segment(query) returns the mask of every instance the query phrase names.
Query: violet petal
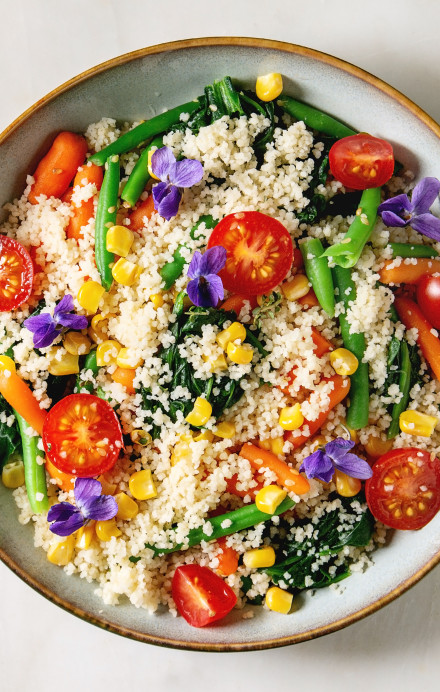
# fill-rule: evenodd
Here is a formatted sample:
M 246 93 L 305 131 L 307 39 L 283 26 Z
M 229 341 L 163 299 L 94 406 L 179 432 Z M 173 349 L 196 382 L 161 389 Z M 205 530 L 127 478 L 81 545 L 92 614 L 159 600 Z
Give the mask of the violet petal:
M 307 478 L 316 478 L 324 482 L 329 482 L 334 474 L 334 467 L 331 459 L 323 450 L 319 449 L 304 459 L 298 471 L 305 471 Z
M 52 325 L 48 325 L 39 329 L 34 332 L 33 341 L 34 347 L 38 349 L 47 347 L 51 345 L 59 335 L 61 333 Z
M 82 509 L 86 507 L 88 503 L 100 496 L 102 492 L 102 485 L 98 480 L 91 478 L 81 478 L 79 477 L 75 479 L 74 492 L 75 501 L 78 507 Z
M 60 536 L 67 536 L 73 534 L 85 524 L 85 520 L 80 511 L 78 511 L 71 515 L 67 520 L 63 521 L 56 521 L 50 525 L 49 529 L 53 533 Z
M 26 328 L 31 332 L 35 332 L 40 329 L 44 328 L 48 326 L 56 326 L 52 317 L 49 313 L 45 312 L 38 315 L 32 316 L 26 319 L 23 323 Z
M 195 278 L 189 282 L 186 288 L 187 293 L 189 298 L 194 305 L 200 306 L 199 299 L 199 278 Z
M 57 503 L 51 507 L 48 512 L 47 518 L 49 522 L 54 521 L 63 521 L 68 519 L 72 514 L 77 512 L 77 508 L 69 502 L 61 502 Z
M 65 313 L 60 313 L 56 319 L 57 323 L 65 327 L 75 330 L 80 330 L 88 328 L 88 321 L 86 317 L 81 315 Z
M 203 284 L 202 292 L 206 291 L 205 292 L 207 297 L 209 295 L 210 305 L 214 307 L 218 304 L 218 302 L 224 298 L 224 291 L 223 284 L 221 279 L 218 275 L 214 274 L 209 274 L 204 277 L 206 283 Z
M 167 220 L 169 220 L 177 214 L 182 195 L 179 189 L 174 186 L 169 186 L 166 194 L 162 195 L 160 202 L 156 205 L 156 199 L 154 199 L 156 209 L 161 216 Z M 153 189 L 153 195 L 155 189 L 159 186 L 155 186 Z
M 413 209 L 413 213 L 417 216 L 428 212 L 431 207 L 438 196 L 440 191 L 440 182 L 437 178 L 431 177 L 425 177 L 413 189 L 411 200 Z
M 371 467 L 366 461 L 353 454 L 348 453 L 336 460 L 334 460 L 335 467 L 349 476 L 353 478 L 356 478 L 364 480 L 370 478 L 373 474 Z
M 440 219 L 436 217 L 430 213 L 425 213 L 414 217 L 411 219 L 410 224 L 412 228 L 420 233 L 437 241 L 440 241 Z
M 171 148 L 165 146 L 155 150 L 151 157 L 151 169 L 155 176 L 162 181 L 172 180 L 172 176 L 175 174 L 176 160 L 172 151 Z
M 202 255 L 199 251 L 195 251 L 192 258 L 187 271 L 187 275 L 192 279 L 199 278 L 202 274 L 201 268 L 202 266 Z
M 378 208 L 378 213 L 382 213 L 384 211 L 391 211 L 398 214 L 404 211 L 412 211 L 413 206 L 406 194 L 400 194 L 381 203 Z
M 216 274 L 224 268 L 226 262 L 227 250 L 222 246 L 215 246 L 206 250 L 202 257 L 200 265 L 200 274 L 204 276 L 212 274 Z
M 385 210 L 381 212 L 382 220 L 386 226 L 393 227 L 403 227 L 407 225 L 408 221 L 403 219 L 399 216 L 393 212 Z
M 152 191 L 154 204 L 154 207 L 157 211 L 157 208 L 160 203 L 169 190 L 170 184 L 166 182 L 160 182 L 153 187 Z
M 54 310 L 54 318 L 56 318 L 60 313 L 71 312 L 74 310 L 74 304 L 73 297 L 69 294 L 65 294 L 56 306 Z
M 172 174 L 169 175 L 170 182 L 178 187 L 187 188 L 199 183 L 203 177 L 203 166 L 199 160 L 184 159 L 176 162 L 175 169 Z
M 101 521 L 109 520 L 115 517 L 118 511 L 118 504 L 114 497 L 107 495 L 102 495 L 89 502 L 84 512 L 87 519 L 91 519 Z
M 354 441 L 343 438 L 336 438 L 325 445 L 325 452 L 332 460 L 336 460 L 340 457 L 344 455 L 355 446 Z

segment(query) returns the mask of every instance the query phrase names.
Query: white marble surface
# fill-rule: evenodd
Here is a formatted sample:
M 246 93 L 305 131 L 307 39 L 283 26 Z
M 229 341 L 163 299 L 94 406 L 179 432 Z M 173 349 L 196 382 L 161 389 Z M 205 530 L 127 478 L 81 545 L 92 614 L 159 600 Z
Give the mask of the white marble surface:
M 126 640 L 88 625 L 44 600 L 12 574 L 4 565 L 0 565 L 0 689 L 6 692 L 23 692 L 93 690 L 112 692 L 157 688 L 166 692 L 177 689 L 182 692 L 238 690 L 243 685 L 253 692 L 275 689 L 310 689 L 323 685 L 328 691 L 339 690 L 351 684 L 360 692 L 373 689 L 406 692 L 417 687 L 425 692 L 438 689 L 440 670 L 440 567 L 432 572 L 414 588 L 380 612 L 344 630 L 317 640 L 278 650 L 240 654 L 205 654 L 161 649 Z M 186 0 L 163 0 L 157 3 L 146 0 L 83 0 L 0 0 L 1 19 L 0 129 L 47 92 L 88 67 L 122 53 L 156 43 L 199 36 L 232 35 L 267 37 L 302 44 L 336 55 L 358 65 L 393 84 L 440 122 L 440 4 L 435 0 L 371 0 L 362 3 L 356 0 L 272 0 L 269 4 L 258 0 Z

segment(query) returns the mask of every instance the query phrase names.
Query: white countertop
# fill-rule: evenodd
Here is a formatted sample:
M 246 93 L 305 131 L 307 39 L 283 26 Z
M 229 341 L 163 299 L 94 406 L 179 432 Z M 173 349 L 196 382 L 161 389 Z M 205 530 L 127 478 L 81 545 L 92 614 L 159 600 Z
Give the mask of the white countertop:
M 207 654 L 161 649 L 118 637 L 79 620 L 34 593 L 1 563 L 0 568 L 0 688 L 6 692 L 44 692 L 84 690 L 118 692 L 122 689 L 149 689 L 216 692 L 235 691 L 241 682 L 252 692 L 282 689 L 312 689 L 318 685 L 335 692 L 352 684 L 361 692 L 373 689 L 404 692 L 416 688 L 428 692 L 438 689 L 440 670 L 440 570 L 439 566 L 397 601 L 359 623 L 321 639 L 282 649 L 240 654 Z M 53 88 L 82 71 L 116 55 L 161 42 L 193 37 L 230 35 L 266 37 L 309 46 L 339 56 L 375 74 L 402 91 L 440 122 L 440 4 L 433 0 L 370 0 L 364 3 L 354 0 L 270 0 L 222 0 L 216 3 L 199 0 L 150 2 L 143 0 L 69 0 L 0 0 L 2 14 L 0 92 L 0 131 L 20 113 Z

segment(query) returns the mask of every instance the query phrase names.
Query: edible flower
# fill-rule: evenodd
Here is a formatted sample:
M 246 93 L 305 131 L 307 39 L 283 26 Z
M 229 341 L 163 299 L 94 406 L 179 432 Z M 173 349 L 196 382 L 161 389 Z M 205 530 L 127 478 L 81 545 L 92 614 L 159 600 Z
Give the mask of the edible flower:
M 430 209 L 437 197 L 440 191 L 440 181 L 433 177 L 425 177 L 414 188 L 412 192 L 411 199 L 405 194 L 400 194 L 382 203 L 378 208 L 378 212 L 381 214 L 383 222 L 388 226 L 402 227 L 409 225 L 418 232 L 437 241 L 440 241 L 440 219 L 433 215 Z
M 49 528 L 52 533 L 61 536 L 67 536 L 73 533 L 83 526 L 90 520 L 97 520 L 102 521 L 112 519 L 118 513 L 118 506 L 115 498 L 109 495 L 102 495 L 102 486 L 98 480 L 91 478 L 75 478 L 74 495 L 76 506 L 68 502 L 63 502 L 53 505 L 49 510 L 47 518 L 49 522 L 53 522 Z
M 73 330 L 78 330 L 85 329 L 88 325 L 87 317 L 71 314 L 74 309 L 74 303 L 72 295 L 66 294 L 55 307 L 53 316 L 47 312 L 43 312 L 38 315 L 32 316 L 25 320 L 23 324 L 27 329 L 33 333 L 33 344 L 35 348 L 42 348 L 50 346 L 60 334 L 64 327 Z
M 351 440 L 346 440 L 342 438 L 336 438 L 304 459 L 299 470 L 305 471 L 307 478 L 316 478 L 326 483 L 330 482 L 335 470 L 339 470 L 351 477 L 361 479 L 366 479 L 372 477 L 372 470 L 368 463 L 356 455 L 349 452 L 353 447 L 355 443 Z
M 160 215 L 168 221 L 177 214 L 182 195 L 182 188 L 187 188 L 200 182 L 203 176 L 203 167 L 200 161 L 195 160 L 185 159 L 177 161 L 169 147 L 164 147 L 155 150 L 151 158 L 151 169 L 154 174 L 161 182 L 155 185 L 152 191 L 154 203 L 154 207 Z
M 215 246 L 206 250 L 203 255 L 197 251 L 193 255 L 187 274 L 192 280 L 188 283 L 187 290 L 188 295 L 192 303 L 197 306 L 208 307 L 215 307 L 219 300 L 223 299 L 224 295 L 223 284 L 221 278 L 217 275 L 225 265 L 226 261 L 226 249 L 221 246 Z

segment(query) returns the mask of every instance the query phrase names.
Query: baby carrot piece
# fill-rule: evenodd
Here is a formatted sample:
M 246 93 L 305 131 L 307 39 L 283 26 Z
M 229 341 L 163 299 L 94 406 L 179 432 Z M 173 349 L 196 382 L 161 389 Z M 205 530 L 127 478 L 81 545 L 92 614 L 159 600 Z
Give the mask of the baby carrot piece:
M 387 261 L 379 272 L 380 281 L 385 284 L 401 284 L 399 283 L 413 284 L 417 283 L 424 275 L 431 275 L 436 273 L 440 273 L 440 260 L 429 258 L 412 258 L 408 264 L 403 261 L 397 266 L 395 266 L 395 260 Z
M 29 201 L 33 204 L 37 204 L 37 198 L 42 195 L 59 198 L 64 194 L 75 175 L 79 166 L 84 162 L 88 147 L 85 138 L 72 132 L 61 132 L 55 139 L 49 151 L 41 160 L 33 176 L 35 181 L 32 186 L 29 195 Z
M 217 554 L 218 564 L 217 570 L 221 576 L 225 577 L 235 573 L 238 567 L 239 555 L 235 549 L 226 545 L 226 537 L 220 537 L 217 542 L 221 551 Z
M 73 214 L 66 229 L 66 236 L 77 240 L 83 238 L 83 233 L 82 229 L 94 215 L 94 203 L 93 196 L 88 199 L 81 202 L 79 206 L 72 204 Z M 98 191 L 101 189 L 103 178 L 103 171 L 102 167 L 93 164 L 81 166 L 75 177 L 73 184 L 73 188 L 78 187 L 84 187 L 90 183 L 94 183 Z M 73 190 L 70 196 L 72 196 Z
M 334 376 L 324 381 L 332 381 L 335 385 L 329 394 L 330 402 L 327 408 L 321 411 L 317 419 L 313 421 L 305 420 L 303 424 L 298 430 L 303 433 L 298 436 L 293 436 L 293 432 L 287 431 L 284 437 L 292 443 L 295 449 L 301 446 L 308 440 L 321 428 L 328 416 L 331 410 L 347 396 L 350 389 L 350 379 L 339 375 Z
M 226 299 L 220 306 L 222 310 L 227 311 L 234 311 L 238 317 L 245 306 L 248 304 L 250 309 L 251 310 L 257 306 L 257 301 L 256 296 L 246 296 L 237 294 L 233 294 Z
M 147 198 L 140 203 L 133 211 L 131 211 L 128 217 L 129 221 L 128 228 L 133 231 L 140 233 L 144 227 L 144 218 L 150 219 L 154 211 L 154 201 L 151 193 Z
M 312 340 L 314 344 L 313 352 L 319 357 L 321 357 L 326 353 L 333 350 L 333 344 L 323 337 L 321 333 L 313 327 L 311 328 L 312 334 Z M 289 395 L 289 390 L 294 381 L 296 376 L 295 373 L 296 368 L 294 368 L 287 374 L 288 384 L 286 387 L 281 389 L 286 395 Z
M 415 302 L 406 298 L 396 298 L 394 304 L 400 319 L 407 329 L 417 328 L 418 333 L 416 338 L 423 355 L 433 371 L 437 379 L 440 380 L 440 339 L 436 336 L 437 332 L 424 316 Z
M 320 305 L 315 293 L 311 288 L 308 293 L 302 297 L 297 299 L 297 303 L 299 303 L 305 309 L 318 306 Z
M 285 462 L 279 459 L 276 455 L 269 451 L 256 446 L 249 443 L 245 443 L 238 454 L 248 460 L 253 468 L 257 470 L 264 468 L 269 468 L 276 476 L 280 484 L 289 492 L 293 492 L 299 495 L 308 492 L 310 486 L 307 480 Z
M 0 356 L 0 393 L 7 401 L 36 432 L 41 436 L 44 420 L 46 416 L 46 412 L 40 408 L 38 403 L 31 390 L 16 372 L 13 360 L 6 356 Z
M 117 367 L 111 376 L 114 381 L 122 385 L 126 388 L 127 393 L 131 394 L 135 393 L 133 382 L 135 374 L 135 370 L 125 368 Z
M 238 488 L 238 475 L 234 474 L 231 478 L 226 478 L 227 490 L 229 493 L 239 497 L 243 498 L 247 496 L 254 498 L 258 492 L 263 487 L 263 483 L 257 481 L 257 485 L 253 486 L 250 490 L 243 490 Z
M 57 469 L 53 463 L 46 456 L 45 462 L 45 466 L 46 470 L 52 479 L 54 479 L 59 487 L 66 492 L 73 490 L 75 481 L 75 477 L 68 474 Z

